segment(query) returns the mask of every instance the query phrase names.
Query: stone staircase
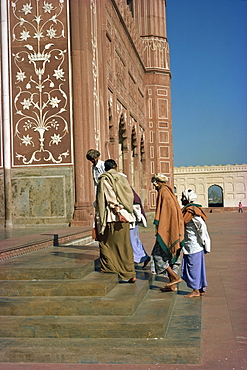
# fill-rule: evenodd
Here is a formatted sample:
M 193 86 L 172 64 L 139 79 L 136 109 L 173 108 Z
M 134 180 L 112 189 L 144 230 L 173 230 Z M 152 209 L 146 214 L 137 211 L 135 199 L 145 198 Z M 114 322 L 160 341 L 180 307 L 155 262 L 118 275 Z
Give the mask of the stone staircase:
M 25 363 L 132 363 L 147 363 L 200 363 L 200 335 L 201 299 L 189 300 L 173 292 L 161 293 L 159 288 L 164 285 L 166 278 L 152 276 L 149 270 L 142 270 L 140 265 L 136 266 L 138 281 L 134 284 L 120 283 L 117 274 L 100 274 L 97 247 L 75 246 L 59 246 L 50 248 L 0 263 L 0 322 L 0 362 Z

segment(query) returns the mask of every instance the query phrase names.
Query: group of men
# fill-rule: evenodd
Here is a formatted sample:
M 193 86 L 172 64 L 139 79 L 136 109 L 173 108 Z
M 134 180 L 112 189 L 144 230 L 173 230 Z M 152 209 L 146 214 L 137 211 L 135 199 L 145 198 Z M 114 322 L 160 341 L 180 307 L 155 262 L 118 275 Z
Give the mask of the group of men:
M 181 209 L 171 186 L 167 184 L 169 179 L 163 174 L 159 173 L 153 176 L 151 180 L 157 192 L 157 201 L 154 222 L 156 229 L 156 239 L 150 258 L 146 253 L 141 243 L 134 243 L 139 240 L 138 231 L 135 235 L 132 230 L 136 228 L 139 221 L 134 212 L 134 204 L 138 202 L 143 223 L 145 219 L 145 214 L 139 197 L 131 187 L 125 174 L 117 172 L 117 163 L 110 158 L 104 162 L 100 158 L 100 152 L 91 148 L 87 153 L 86 158 L 93 163 L 92 169 L 96 193 L 95 212 L 95 227 L 97 231 L 97 240 L 99 240 L 101 269 L 101 273 L 117 273 L 122 281 L 132 283 L 136 282 L 136 276 L 134 262 L 141 262 L 135 260 L 135 249 L 132 245 L 141 246 L 142 261 L 144 262 L 143 268 L 150 262 L 152 273 L 169 275 L 169 282 L 160 291 L 177 291 L 177 285 L 183 278 L 192 291 L 184 297 L 188 298 L 199 297 L 205 294 L 207 284 L 204 255 L 210 252 L 210 240 L 205 222 L 207 218 L 200 205 L 195 203 L 197 196 L 192 190 L 187 189 L 183 191 L 181 200 L 184 207 Z M 182 274 L 180 278 L 174 268 L 176 262 L 183 251 Z

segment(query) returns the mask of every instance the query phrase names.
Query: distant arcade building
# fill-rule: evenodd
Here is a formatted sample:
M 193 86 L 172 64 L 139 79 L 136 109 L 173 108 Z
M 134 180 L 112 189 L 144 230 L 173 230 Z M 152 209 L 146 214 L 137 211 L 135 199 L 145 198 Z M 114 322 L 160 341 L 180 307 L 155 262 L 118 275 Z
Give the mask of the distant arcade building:
M 168 175 L 173 186 L 173 167 L 169 47 L 166 32 L 166 0 L 1 0 L 1 99 L 0 114 L 1 119 L 0 160 L 0 226 L 13 227 L 43 224 L 53 224 L 90 225 L 93 217 L 92 203 L 95 197 L 90 164 L 85 157 L 87 150 L 91 148 L 99 149 L 103 160 L 113 157 L 118 163 L 119 169 L 127 175 L 131 184 L 141 196 L 147 211 L 155 209 L 156 194 L 149 180 L 155 172 L 162 172 Z
M 224 210 L 233 210 L 237 209 L 240 200 L 244 207 L 247 207 L 247 164 L 237 165 L 228 165 L 197 166 L 179 167 L 174 167 L 174 186 L 179 202 L 181 197 L 182 191 L 186 188 L 192 189 L 198 195 L 197 202 L 205 208 L 216 208 Z

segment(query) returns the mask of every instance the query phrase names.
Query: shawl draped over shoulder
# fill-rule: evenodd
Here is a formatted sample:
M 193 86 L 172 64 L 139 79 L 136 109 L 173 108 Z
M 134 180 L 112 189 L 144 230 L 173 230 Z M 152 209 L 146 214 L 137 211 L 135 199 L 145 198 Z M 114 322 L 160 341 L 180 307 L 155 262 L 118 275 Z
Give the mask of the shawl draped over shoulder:
M 158 192 L 157 202 L 156 207 L 156 211 L 154 223 L 157 227 L 157 231 L 156 238 L 159 243 L 161 247 L 165 252 L 171 258 L 173 263 L 177 259 L 177 255 L 180 251 L 183 245 L 184 237 L 184 222 L 181 210 L 175 195 L 171 187 L 166 184 L 162 184 Z
M 183 219 L 184 217 L 184 223 L 186 224 L 190 222 L 194 216 L 201 216 L 204 221 L 208 218 L 207 217 L 203 210 L 201 209 L 201 205 L 191 203 L 187 205 L 182 209 Z
M 104 181 L 108 181 L 113 190 L 116 195 L 117 200 L 122 207 L 130 213 L 133 214 L 133 198 L 134 198 L 132 190 L 126 177 L 122 175 L 115 170 L 113 168 L 102 174 L 99 178 L 97 189 L 97 196 L 96 196 L 99 213 L 100 222 L 101 226 L 106 226 L 106 201 L 104 193 Z

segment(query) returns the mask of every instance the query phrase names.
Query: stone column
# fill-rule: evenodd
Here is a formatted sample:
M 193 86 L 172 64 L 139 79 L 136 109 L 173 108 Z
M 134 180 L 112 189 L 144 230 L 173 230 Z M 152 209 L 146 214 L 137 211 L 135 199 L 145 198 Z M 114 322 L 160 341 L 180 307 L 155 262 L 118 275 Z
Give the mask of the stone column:
M 165 173 L 170 178 L 169 182 L 173 187 L 173 162 L 172 139 L 171 112 L 170 72 L 169 49 L 166 32 L 166 4 L 165 0 L 137 0 L 135 3 L 135 19 L 143 43 L 144 51 L 144 63 L 146 70 L 145 78 L 146 92 L 146 125 L 149 138 L 147 148 L 148 152 L 147 159 L 147 172 L 153 174 L 157 172 Z M 150 179 L 147 183 L 147 188 L 149 195 L 149 208 L 154 210 L 155 206 L 156 194 L 151 184 Z
M 92 70 L 93 54 L 91 38 L 91 26 L 90 22 L 91 16 L 91 4 L 90 0 L 73 0 L 70 4 L 71 28 L 72 71 L 73 99 L 73 116 L 74 138 L 75 200 L 74 216 L 70 226 L 91 225 L 94 212 L 92 204 L 95 196 L 91 170 L 91 165 L 86 158 L 86 153 L 88 149 L 95 148 L 94 129 L 93 83 L 93 75 Z

